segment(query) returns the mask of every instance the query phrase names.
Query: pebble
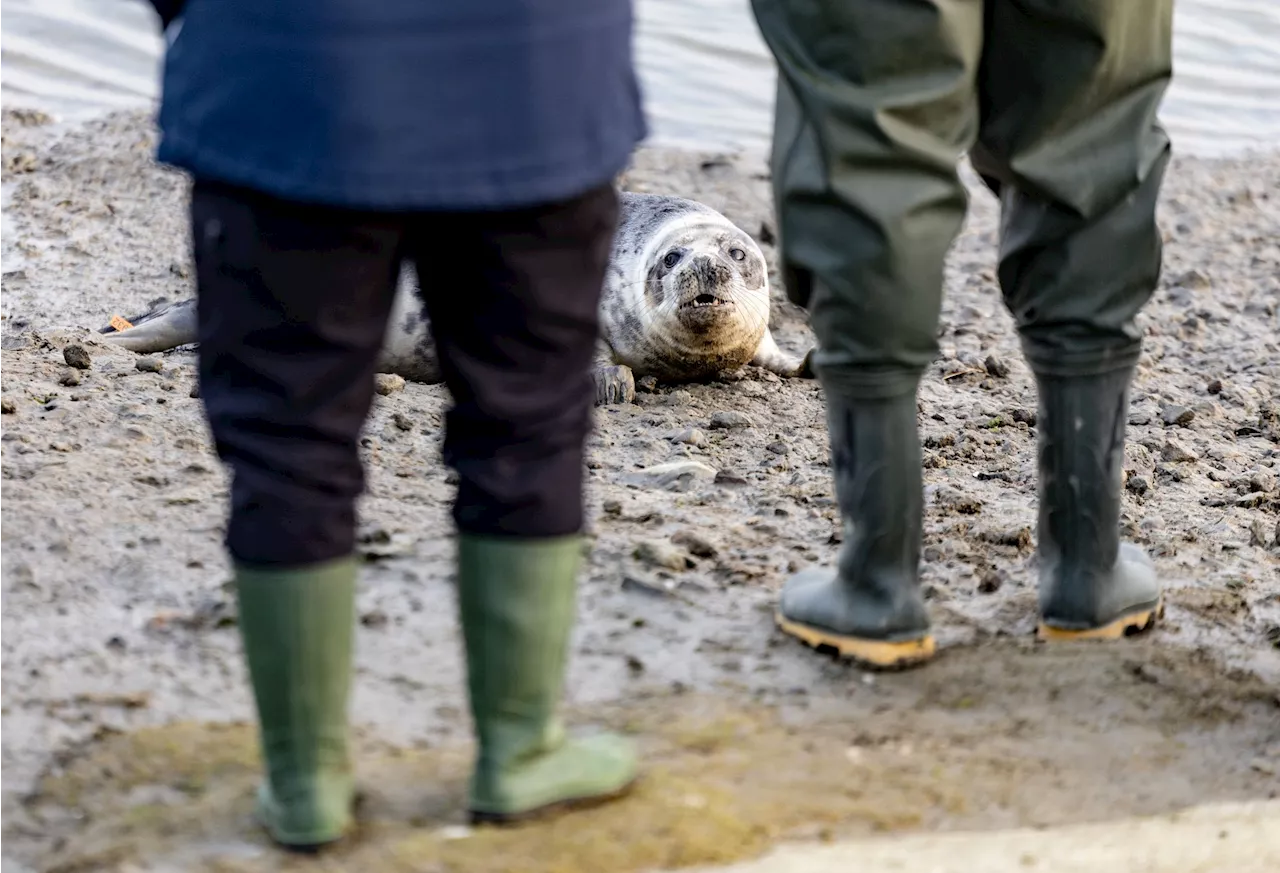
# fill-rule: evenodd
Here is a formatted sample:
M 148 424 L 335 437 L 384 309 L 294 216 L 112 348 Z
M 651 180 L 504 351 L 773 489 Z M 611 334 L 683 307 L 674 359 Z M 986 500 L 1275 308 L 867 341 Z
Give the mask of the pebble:
M 1206 390 L 1209 394 L 1214 395 L 1220 394 L 1222 391 L 1224 386 L 1221 380 L 1215 379 L 1207 383 Z
M 690 554 L 702 558 L 714 558 L 718 552 L 715 546 L 698 534 L 691 531 L 681 530 L 672 535 L 671 542 L 676 545 L 684 547 Z
M 781 455 L 785 455 L 789 453 L 789 448 L 784 442 L 779 441 L 766 445 L 766 450 L 774 454 Z
M 1161 456 L 1163 460 L 1173 462 L 1193 462 L 1199 460 L 1196 455 L 1184 447 L 1173 441 L 1167 441 L 1161 449 Z
M 656 541 L 640 541 L 632 552 L 634 558 L 642 563 L 675 571 L 682 571 L 689 568 L 689 560 L 685 554 L 670 544 Z
M 374 380 L 376 394 L 383 396 L 388 396 L 404 389 L 406 385 L 405 379 L 399 375 L 387 373 L 377 373 Z
M 623 479 L 624 483 L 645 487 L 665 488 L 683 480 L 703 476 L 713 479 L 718 472 L 713 468 L 700 462 L 689 460 L 683 460 L 660 464 L 638 470 L 628 474 Z
M 89 369 L 91 365 L 91 359 L 84 347 L 78 344 L 69 344 L 64 349 L 63 354 L 64 360 L 68 366 L 76 369 L 85 370 Z
M 62 372 L 59 379 L 59 384 L 70 387 L 81 385 L 81 374 L 75 369 L 68 368 Z
M 986 594 L 994 593 L 1002 587 L 1003 580 L 999 572 L 993 569 L 989 569 L 983 572 L 978 583 L 977 588 L 978 592 Z
M 622 513 L 622 505 L 620 501 L 615 499 L 608 499 L 603 502 L 602 506 L 602 510 L 606 515 L 614 517 L 620 517 Z
M 1163 422 L 1167 425 L 1171 426 L 1175 425 L 1185 427 L 1189 425 L 1195 418 L 1195 412 L 1191 409 L 1187 407 L 1178 405 L 1167 405 L 1161 408 L 1160 416 Z
M 1250 545 L 1265 548 L 1271 545 L 1270 537 L 1265 525 L 1261 519 L 1254 519 L 1250 526 Z M 1277 528 L 1277 533 L 1280 533 L 1280 524 Z
M 753 427 L 753 421 L 743 413 L 736 411 L 720 411 L 712 414 L 709 424 L 710 429 L 721 429 L 726 430 L 731 429 Z
M 188 396 L 193 399 L 200 398 L 200 387 L 198 382 L 193 384 L 191 388 Z
M 742 486 L 748 484 L 748 480 L 740 475 L 728 470 L 722 469 L 716 473 L 714 480 L 715 484 L 734 486 Z
M 691 428 L 680 432 L 672 438 L 672 442 L 697 446 L 702 446 L 707 443 L 707 439 L 706 435 L 702 430 L 695 428 Z
M 407 432 L 412 430 L 414 426 L 413 421 L 403 414 L 398 412 L 393 414 L 392 421 L 397 429 Z
M 1260 471 L 1251 477 L 1248 484 L 1251 491 L 1256 492 L 1269 493 L 1276 489 L 1276 480 L 1275 476 L 1268 472 Z
M 147 356 L 139 358 L 136 362 L 135 366 L 138 371 L 143 372 L 160 373 L 163 368 L 163 362 L 158 358 Z
M 379 609 L 373 609 L 361 615 L 360 622 L 362 626 L 372 628 L 380 628 L 386 626 L 389 621 L 387 614 L 383 611 Z
M 1010 369 L 1007 363 L 994 355 L 990 355 L 985 359 L 984 366 L 987 373 L 996 378 L 1005 378 L 1009 375 Z
M 1011 413 L 1012 420 L 1016 423 L 1024 423 L 1031 427 L 1035 427 L 1038 420 L 1038 415 L 1036 410 L 1020 408 L 1014 408 Z
M 16 402 L 11 398 L 6 397 L 4 398 L 0 398 L 0 414 L 12 414 L 16 412 Z
M 1129 476 L 1125 487 L 1130 491 L 1138 495 L 1144 495 L 1150 488 L 1150 483 L 1148 479 L 1140 475 Z

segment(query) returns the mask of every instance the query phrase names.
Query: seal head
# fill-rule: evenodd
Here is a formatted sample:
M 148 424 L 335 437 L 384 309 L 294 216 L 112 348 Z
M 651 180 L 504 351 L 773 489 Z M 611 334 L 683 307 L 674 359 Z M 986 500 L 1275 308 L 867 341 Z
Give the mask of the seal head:
M 626 219 L 619 228 L 614 257 L 602 306 L 603 326 L 616 362 L 642 374 L 672 382 L 695 381 L 740 367 L 752 361 L 768 330 L 769 306 L 768 269 L 763 253 L 751 237 L 720 214 L 699 203 L 679 198 L 626 194 Z

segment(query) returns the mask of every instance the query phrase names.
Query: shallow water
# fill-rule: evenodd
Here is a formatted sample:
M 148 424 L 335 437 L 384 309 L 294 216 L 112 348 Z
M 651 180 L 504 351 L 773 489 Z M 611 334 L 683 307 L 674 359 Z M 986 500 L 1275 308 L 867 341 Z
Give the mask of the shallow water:
M 654 142 L 715 148 L 767 149 L 773 94 L 774 67 L 751 15 L 748 0 L 637 0 L 637 52 Z M 5 0 L 1 72 L 5 105 L 33 105 L 66 116 L 142 104 L 155 98 L 161 40 L 149 8 L 140 0 Z M 1177 0 L 1175 16 L 1175 80 L 1161 113 L 1180 152 L 1209 155 L 1280 146 L 1280 3 L 1275 0 Z

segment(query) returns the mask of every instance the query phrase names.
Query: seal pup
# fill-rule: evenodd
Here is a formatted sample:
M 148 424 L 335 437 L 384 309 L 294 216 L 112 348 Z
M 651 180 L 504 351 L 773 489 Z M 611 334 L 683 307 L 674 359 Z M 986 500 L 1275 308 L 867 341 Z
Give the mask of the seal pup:
M 802 360 L 780 350 L 769 329 L 770 291 L 766 258 L 753 238 L 719 212 L 699 202 L 674 196 L 620 192 L 620 214 L 600 303 L 600 340 L 594 367 L 598 406 L 634 401 L 636 379 L 650 377 L 667 384 L 706 381 L 750 364 L 786 377 L 812 377 L 808 353 Z M 437 383 L 442 380 L 426 310 L 419 293 L 420 281 L 409 261 L 402 265 L 393 308 L 380 354 L 379 369 L 416 382 Z M 102 328 L 103 339 L 139 353 L 154 353 L 197 342 L 195 298 L 159 306 L 133 319 L 122 331 L 110 326 Z

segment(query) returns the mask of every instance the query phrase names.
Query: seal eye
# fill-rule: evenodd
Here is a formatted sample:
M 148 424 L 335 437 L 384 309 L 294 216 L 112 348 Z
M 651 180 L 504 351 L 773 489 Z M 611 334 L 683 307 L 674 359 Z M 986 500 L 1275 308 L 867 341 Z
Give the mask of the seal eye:
M 739 248 L 732 248 L 729 253 L 732 258 L 736 261 L 743 261 L 746 257 L 745 251 Z
M 674 267 L 679 261 L 681 256 L 678 252 L 669 252 L 663 260 L 663 265 L 669 269 Z

